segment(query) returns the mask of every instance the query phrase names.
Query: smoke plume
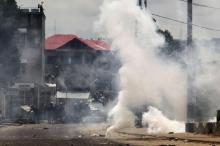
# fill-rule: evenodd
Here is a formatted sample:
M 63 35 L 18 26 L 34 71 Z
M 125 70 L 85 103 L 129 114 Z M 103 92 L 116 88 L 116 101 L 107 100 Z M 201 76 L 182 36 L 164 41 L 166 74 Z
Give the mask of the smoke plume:
M 180 122 L 173 120 L 168 119 L 166 116 L 164 116 L 162 112 L 157 109 L 153 107 L 149 107 L 149 111 L 143 115 L 143 125 L 147 125 L 148 127 L 147 129 L 148 133 L 152 133 L 163 132 L 167 133 L 173 131 L 180 133 L 185 131 L 185 124 L 184 122 Z
M 219 95 L 220 97 L 219 81 L 220 83 L 219 68 L 220 66 L 218 57 L 219 58 L 220 57 L 219 50 L 219 44 L 218 44 L 213 40 L 208 40 L 198 41 L 198 40 L 194 42 L 194 46 L 188 54 L 191 54 L 183 57 L 185 57 L 184 62 L 187 64 L 188 68 L 188 74 L 193 78 L 190 82 L 193 88 L 194 95 L 192 97 L 191 96 L 189 101 L 193 101 L 196 106 L 195 116 L 197 121 L 203 122 L 207 122 L 211 118 L 215 117 L 216 115 L 216 110 L 220 108 L 219 104 L 220 102 Z M 219 41 L 218 39 L 217 42 Z
M 110 117 L 112 118 L 112 127 L 108 128 L 108 132 L 122 128 L 134 126 L 135 117 L 134 112 L 140 110 L 140 107 L 149 106 L 156 106 L 172 119 L 181 120 L 185 120 L 186 94 L 186 73 L 179 64 L 169 61 L 165 61 L 158 55 L 159 47 L 163 45 L 165 39 L 157 33 L 157 27 L 148 11 L 142 11 L 136 4 L 136 0 L 105 0 L 102 5 L 100 18 L 96 25 L 96 30 L 100 30 L 102 34 L 112 41 L 112 46 L 119 51 L 122 62 L 122 66 L 119 72 L 121 84 L 121 90 L 118 97 L 118 102 L 110 113 Z M 165 124 L 163 128 L 167 128 L 170 126 Z

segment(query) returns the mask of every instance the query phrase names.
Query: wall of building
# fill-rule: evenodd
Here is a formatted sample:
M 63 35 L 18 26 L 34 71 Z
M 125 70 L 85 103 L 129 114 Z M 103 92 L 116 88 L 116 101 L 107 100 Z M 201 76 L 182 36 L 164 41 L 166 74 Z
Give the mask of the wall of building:
M 58 90 L 79 91 L 87 90 L 89 91 L 91 87 L 97 88 L 97 87 L 101 90 L 112 90 L 115 83 L 113 83 L 117 75 L 120 65 L 119 61 L 115 55 L 112 51 L 99 51 L 84 45 L 85 44 L 75 44 L 81 42 L 72 42 L 58 49 L 50 51 L 46 51 L 46 70 L 47 80 L 51 82 L 50 77 L 53 77 L 55 82 L 57 83 Z M 91 84 L 96 84 L 94 86 Z
M 45 16 L 43 11 L 44 10 L 39 7 L 40 8 L 30 9 L 20 9 L 19 18 L 17 19 L 21 21 L 18 24 L 18 30 L 16 38 L 20 53 L 21 57 L 21 62 L 22 64 L 20 77 L 19 82 L 26 82 L 42 84 L 44 81 L 44 60 L 45 28 Z
M 0 89 L 0 118 L 2 118 L 5 116 L 5 90 L 4 89 Z M 1 120 L 2 119 L 0 119 L 0 120 Z

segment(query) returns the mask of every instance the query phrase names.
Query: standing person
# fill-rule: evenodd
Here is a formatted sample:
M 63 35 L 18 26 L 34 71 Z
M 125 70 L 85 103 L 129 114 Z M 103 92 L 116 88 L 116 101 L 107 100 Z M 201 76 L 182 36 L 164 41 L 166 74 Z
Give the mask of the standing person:
M 2 111 L 0 109 L 0 124 L 2 122 L 3 118 Z
M 39 124 L 40 122 L 40 113 L 38 108 L 32 105 L 31 108 L 31 109 L 33 112 L 33 120 L 35 124 Z
M 53 124 L 54 120 L 54 106 L 52 101 L 48 106 L 47 109 L 48 122 L 49 124 Z
M 62 123 L 64 122 L 65 108 L 63 103 L 61 101 L 60 106 L 60 119 Z
M 48 119 L 47 116 L 47 106 L 48 105 L 44 104 L 40 107 L 42 107 L 40 111 L 40 116 L 41 120 L 47 120 Z
M 59 117 L 60 119 L 59 115 L 60 117 L 59 112 L 60 109 L 59 104 L 55 104 L 55 106 L 53 110 L 53 118 L 55 123 L 58 123 L 59 121 Z
M 57 118 L 58 122 L 62 123 L 63 121 L 64 123 L 64 118 L 63 118 L 65 113 L 64 112 L 64 107 L 61 101 L 57 106 L 56 111 Z

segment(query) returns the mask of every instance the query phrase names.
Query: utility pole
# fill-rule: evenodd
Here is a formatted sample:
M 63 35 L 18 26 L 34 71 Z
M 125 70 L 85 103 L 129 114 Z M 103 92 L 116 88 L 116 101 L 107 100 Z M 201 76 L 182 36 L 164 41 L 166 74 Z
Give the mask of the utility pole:
M 137 6 L 140 7 L 141 10 L 147 9 L 147 0 L 137 0 Z M 138 26 L 137 19 L 135 22 L 135 32 L 134 32 L 136 37 L 137 35 L 138 37 L 138 29 L 139 31 Z
M 196 115 L 196 101 L 195 88 L 194 88 L 192 83 L 194 78 L 193 68 L 192 59 L 193 61 L 192 50 L 192 43 L 193 38 L 192 31 L 193 13 L 193 0 L 187 0 L 187 48 L 188 56 L 187 54 L 190 63 L 188 65 L 187 63 L 188 76 L 188 80 L 187 99 L 187 122 L 190 122 L 188 123 L 195 121 Z M 186 130 L 187 132 L 191 131 L 190 126 L 189 128 L 186 124 Z
M 187 45 L 190 46 L 192 45 L 192 28 L 193 14 L 193 8 L 192 1 L 194 0 L 188 0 L 187 3 Z
M 144 0 L 144 5 L 147 10 L 147 0 Z
M 142 0 L 138 0 L 138 5 L 142 10 Z
M 147 0 L 138 0 L 138 6 L 142 9 L 147 9 Z

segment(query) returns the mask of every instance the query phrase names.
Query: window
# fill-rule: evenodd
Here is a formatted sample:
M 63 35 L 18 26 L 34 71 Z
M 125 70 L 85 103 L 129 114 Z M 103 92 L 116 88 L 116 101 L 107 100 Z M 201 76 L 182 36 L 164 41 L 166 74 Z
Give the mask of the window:
M 81 64 L 82 62 L 82 53 L 78 52 L 74 54 L 71 58 L 71 62 L 74 64 Z
M 48 56 L 47 59 L 47 64 L 56 64 L 57 62 L 57 57 L 55 56 Z

